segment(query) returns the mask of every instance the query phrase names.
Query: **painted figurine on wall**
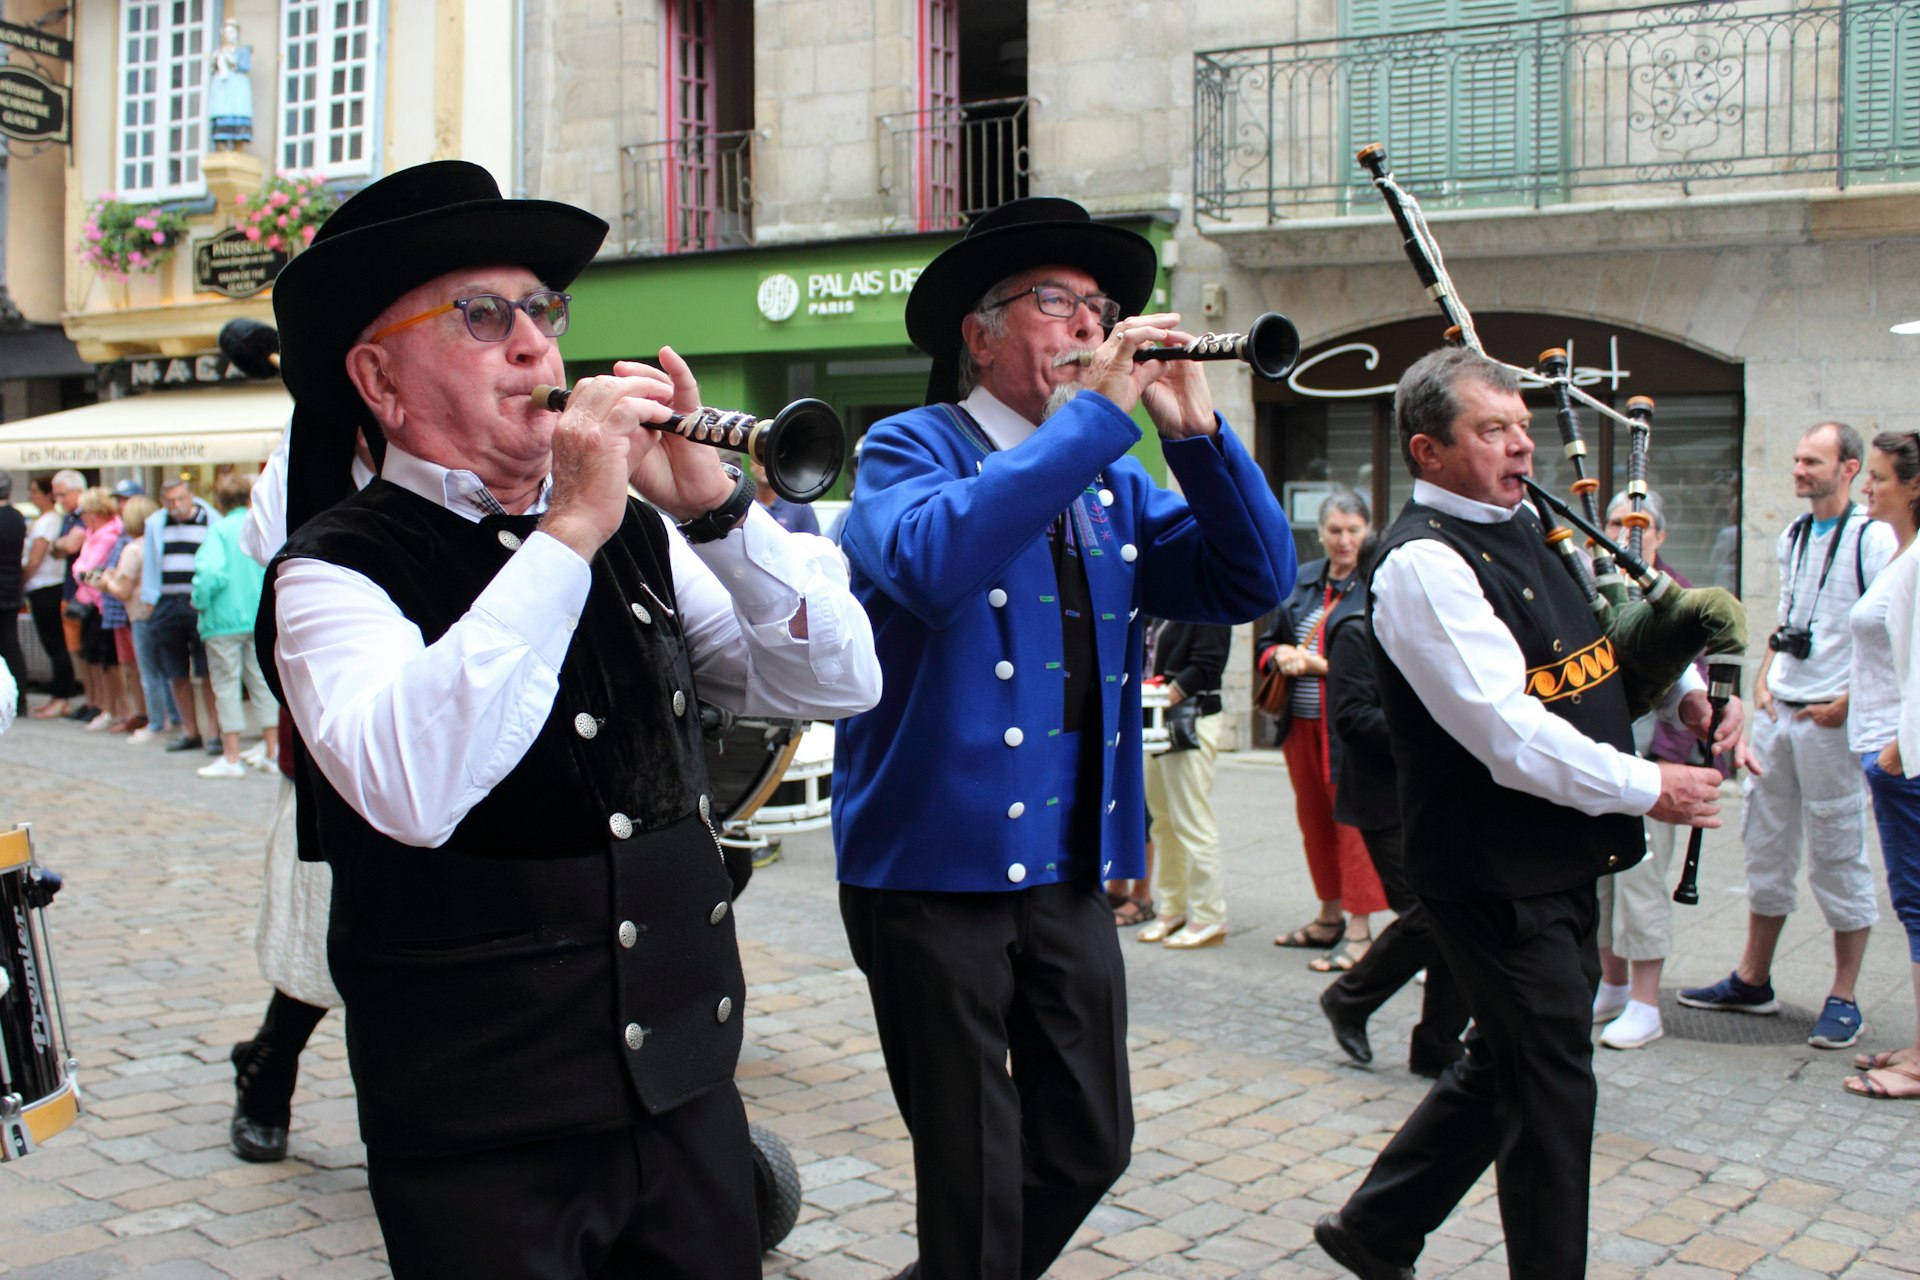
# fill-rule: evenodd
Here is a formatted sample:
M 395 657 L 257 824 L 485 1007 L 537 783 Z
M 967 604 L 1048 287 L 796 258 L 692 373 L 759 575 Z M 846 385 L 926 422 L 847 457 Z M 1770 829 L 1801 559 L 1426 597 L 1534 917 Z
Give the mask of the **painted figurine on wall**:
M 239 24 L 231 18 L 222 24 L 222 42 L 212 56 L 212 74 L 209 87 L 210 126 L 209 140 L 213 149 L 231 151 L 238 150 L 252 139 L 253 119 L 252 87 L 249 77 L 252 47 L 239 44 Z

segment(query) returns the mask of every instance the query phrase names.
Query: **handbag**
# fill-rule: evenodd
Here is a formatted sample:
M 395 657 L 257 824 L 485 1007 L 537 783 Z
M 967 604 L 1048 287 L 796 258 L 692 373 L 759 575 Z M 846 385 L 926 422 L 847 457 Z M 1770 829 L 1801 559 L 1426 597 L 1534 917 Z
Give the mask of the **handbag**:
M 1171 752 L 1193 750 L 1199 748 L 1198 721 L 1202 712 L 1199 699 L 1190 697 L 1167 708 L 1163 714 L 1163 724 L 1168 733 Z
M 1290 677 L 1280 672 L 1276 663 L 1262 674 L 1254 694 L 1256 707 L 1269 718 L 1279 719 L 1285 711 L 1290 691 Z

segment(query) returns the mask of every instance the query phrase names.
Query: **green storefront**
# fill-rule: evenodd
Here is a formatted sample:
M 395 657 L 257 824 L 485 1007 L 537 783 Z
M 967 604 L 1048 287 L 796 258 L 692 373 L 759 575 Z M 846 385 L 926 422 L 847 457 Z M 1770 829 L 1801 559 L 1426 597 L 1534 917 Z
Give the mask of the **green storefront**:
M 561 345 L 573 377 L 607 371 L 616 358 L 652 359 L 664 343 L 687 359 L 699 380 L 703 402 L 768 415 L 796 398 L 817 396 L 839 412 L 852 444 L 878 419 L 923 402 L 929 361 L 905 339 L 904 313 L 907 297 L 922 267 L 957 238 L 945 234 L 878 237 L 597 263 L 573 284 L 572 324 Z M 1120 223 L 1162 245 L 1172 229 L 1164 222 L 1140 218 Z M 1151 473 L 1165 478 L 1158 447 L 1135 449 Z M 845 496 L 846 480 L 831 497 Z M 1165 297 L 1164 272 L 1157 295 Z

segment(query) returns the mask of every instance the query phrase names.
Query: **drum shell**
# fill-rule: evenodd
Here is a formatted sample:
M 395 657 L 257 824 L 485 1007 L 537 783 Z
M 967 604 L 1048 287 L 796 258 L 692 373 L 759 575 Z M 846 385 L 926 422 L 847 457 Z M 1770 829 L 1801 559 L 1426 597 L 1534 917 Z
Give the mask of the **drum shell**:
M 0 933 L 4 934 L 4 956 L 0 956 L 0 967 L 5 969 L 7 993 L 0 997 L 0 1053 L 4 1053 L 5 1091 L 19 1095 L 27 1104 L 57 1093 L 65 1079 L 65 1056 L 59 1041 L 55 1007 L 50 996 L 51 978 L 39 925 L 39 910 L 31 905 L 32 864 L 24 863 L 0 869 Z

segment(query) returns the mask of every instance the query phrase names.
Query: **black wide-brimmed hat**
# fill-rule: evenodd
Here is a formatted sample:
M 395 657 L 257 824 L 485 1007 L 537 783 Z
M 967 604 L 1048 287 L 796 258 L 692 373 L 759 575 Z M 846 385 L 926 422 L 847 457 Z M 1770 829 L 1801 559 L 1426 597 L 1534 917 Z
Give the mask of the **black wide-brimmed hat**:
M 607 234 L 608 224 L 585 210 L 553 201 L 504 199 L 489 171 L 465 161 L 436 161 L 397 171 L 356 193 L 323 223 L 311 244 L 284 268 L 274 283 L 273 302 L 279 330 L 281 373 L 296 402 L 287 527 L 352 492 L 349 474 L 355 428 L 365 428 L 375 440 L 378 428 L 345 371 L 345 356 L 368 325 L 399 296 L 446 273 L 471 267 L 520 265 L 550 288 L 565 289 L 591 261 Z
M 1080 269 L 1096 280 L 1103 292 L 1119 303 L 1123 315 L 1138 314 L 1151 298 L 1158 262 L 1151 242 L 1130 230 L 1093 221 L 1082 205 L 1057 196 L 1018 199 L 984 214 L 970 225 L 961 240 L 938 255 L 919 275 L 906 306 L 906 327 L 912 343 L 934 358 L 926 398 L 929 404 L 955 399 L 958 355 L 962 345 L 961 322 L 997 282 L 1034 267 L 1057 265 Z

